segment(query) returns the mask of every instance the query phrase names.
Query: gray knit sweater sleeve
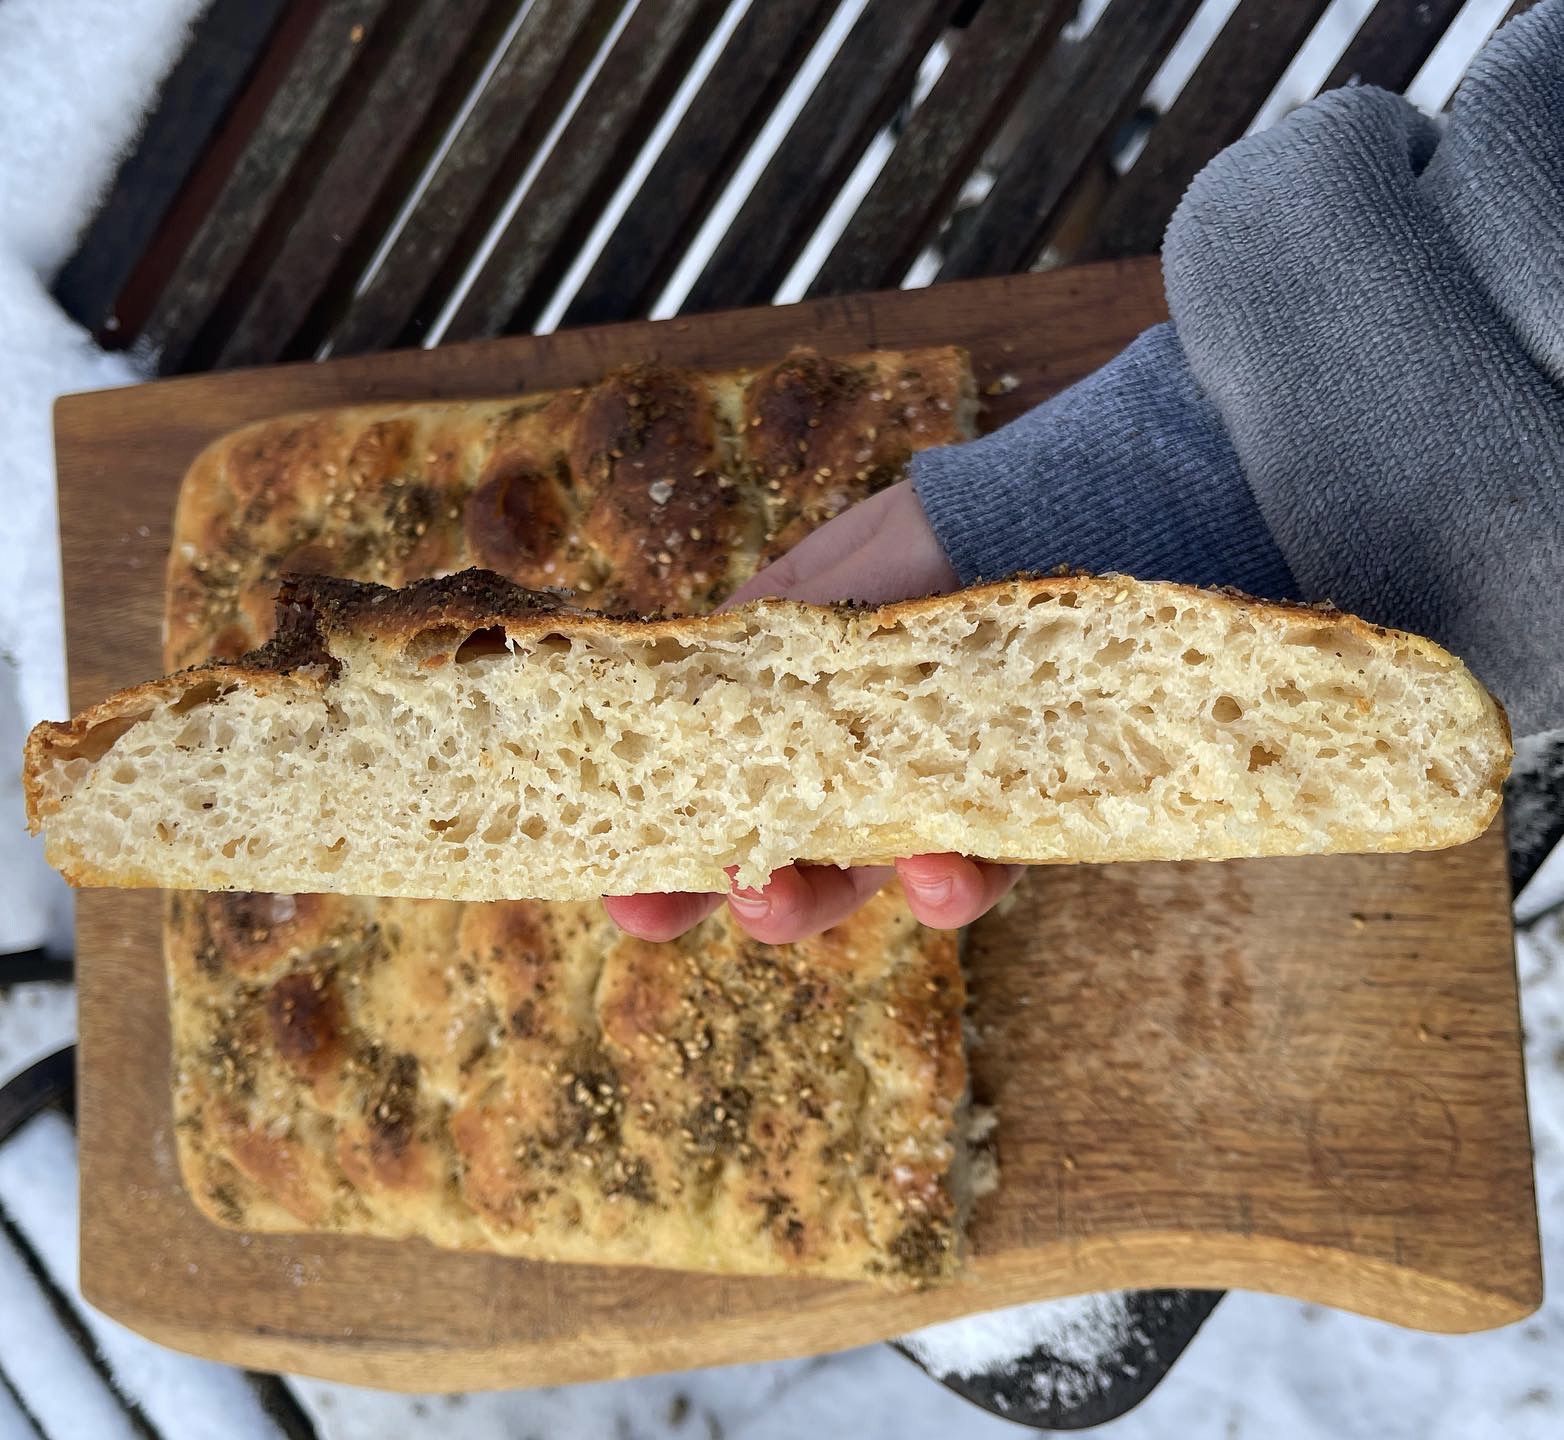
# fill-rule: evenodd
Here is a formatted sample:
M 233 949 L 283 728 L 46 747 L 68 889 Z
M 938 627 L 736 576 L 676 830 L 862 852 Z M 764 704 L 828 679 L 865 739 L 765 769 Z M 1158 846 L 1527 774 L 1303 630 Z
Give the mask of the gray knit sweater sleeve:
M 1150 331 L 1099 373 L 985 440 L 916 458 L 913 481 L 950 559 L 965 579 L 1066 564 L 1203 583 L 1232 583 L 1259 594 L 1330 599 L 1373 620 L 1430 634 L 1463 656 L 1508 706 L 1518 734 L 1564 725 L 1564 0 L 1547 0 L 1497 34 L 1469 72 L 1443 128 L 1396 97 L 1367 87 L 1331 92 L 1221 154 L 1196 178 L 1167 231 L 1163 265 L 1173 323 Z

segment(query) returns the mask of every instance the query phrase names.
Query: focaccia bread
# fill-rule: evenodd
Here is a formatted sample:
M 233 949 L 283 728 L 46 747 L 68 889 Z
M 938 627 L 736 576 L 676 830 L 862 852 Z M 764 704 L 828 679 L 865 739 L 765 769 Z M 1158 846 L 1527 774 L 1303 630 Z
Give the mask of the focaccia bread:
M 852 922 L 804 944 L 768 948 L 715 916 L 675 943 L 654 945 L 619 934 L 598 905 L 460 904 L 301 896 L 172 894 L 168 908 L 179 1147 L 187 1182 L 201 1207 L 224 1223 L 253 1230 L 317 1230 L 406 1237 L 545 1260 L 632 1263 L 734 1273 L 801 1273 L 920 1286 L 952 1274 L 970 1179 L 961 1144 L 963 987 L 953 938 L 921 930 L 896 894 L 885 892 Z
M 165 663 L 169 668 L 242 655 L 270 636 L 279 575 L 316 573 L 392 585 L 478 565 L 533 589 L 565 588 L 596 609 L 631 614 L 702 613 L 816 526 L 898 478 L 912 452 L 970 436 L 977 402 L 965 352 L 938 349 L 829 359 L 801 350 L 765 370 L 704 374 L 647 364 L 615 372 L 597 386 L 498 400 L 342 409 L 261 422 L 223 438 L 197 458 L 180 493 L 169 568 Z
M 958 1135 L 965 1078 L 955 937 L 918 927 L 892 893 L 823 938 L 801 946 L 761 947 L 719 913 L 677 944 L 654 947 L 620 937 L 595 905 L 491 904 L 286 895 L 171 895 L 165 937 L 173 1013 L 177 1153 L 195 1203 L 219 1223 L 246 1229 L 424 1237 L 438 1244 L 529 1257 L 739 1272 L 869 1276 L 894 1285 L 931 1283 L 954 1272 L 968 1174 Z M 703 611 L 821 521 L 899 476 L 912 451 L 968 437 L 975 403 L 965 354 L 944 349 L 835 358 L 799 352 L 763 369 L 707 375 L 649 365 L 620 372 L 592 387 L 499 400 L 352 408 L 266 421 L 219 440 L 197 459 L 182 487 L 169 566 L 165 664 L 241 655 L 270 638 L 279 575 L 292 570 L 396 585 L 481 564 L 529 587 L 565 586 L 605 609 Z
M 709 617 L 627 622 L 573 610 L 477 569 L 395 590 L 327 579 L 292 582 L 283 592 L 284 625 L 267 649 L 130 688 L 64 725 L 39 725 L 28 743 L 28 818 L 46 829 L 50 859 L 78 882 L 225 889 L 313 890 L 469 900 L 580 900 L 604 893 L 725 889 L 728 869 L 753 886 L 787 863 L 873 864 L 931 851 L 1023 862 L 1201 859 L 1438 848 L 1478 837 L 1495 815 L 1511 752 L 1503 713 L 1460 662 L 1431 642 L 1334 612 L 1121 577 L 1068 576 L 1007 582 L 867 609 L 767 600 Z

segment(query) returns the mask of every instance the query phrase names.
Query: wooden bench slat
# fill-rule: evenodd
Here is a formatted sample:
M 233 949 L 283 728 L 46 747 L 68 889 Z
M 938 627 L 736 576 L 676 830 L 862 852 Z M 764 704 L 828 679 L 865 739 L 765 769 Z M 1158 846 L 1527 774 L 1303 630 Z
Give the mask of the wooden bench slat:
M 608 34 L 626 0 L 535 0 L 377 269 L 327 330 L 334 354 L 356 354 L 419 343 L 430 328 Z
M 140 342 L 143 329 L 160 304 L 165 288 L 229 182 L 237 164 L 321 16 L 327 0 L 288 0 L 228 114 L 224 117 L 124 283 L 115 302 L 114 315 L 118 323 L 113 342 L 125 347 Z
M 1150 133 L 1144 150 L 1127 173 L 1113 187 L 1097 220 L 1088 250 L 1072 258 L 1084 260 L 1156 253 L 1164 230 L 1188 183 L 1218 152 L 1241 137 L 1282 76 L 1327 5 L 1328 0 L 1242 0 L 1179 95 Z
M 1374 85 L 1397 92 L 1405 91 L 1462 7 L 1465 0 L 1379 0 L 1349 44 L 1321 88 L 1328 89 L 1354 84 Z
M 943 260 L 938 278 L 945 280 L 1024 271 L 1041 251 L 1044 239 L 1092 158 L 1104 153 L 1117 126 L 1134 111 L 1146 87 L 1198 5 L 1198 0 L 1113 0 L 1090 33 L 1079 41 L 1057 46 L 1046 59 L 1030 92 L 1041 99 L 1028 117 L 1020 142 L 1001 167 L 989 194 L 962 223 Z
M 986 0 L 955 48 L 949 64 L 899 136 L 892 154 L 809 287 L 810 296 L 895 287 L 936 232 L 969 176 L 1074 9 L 1074 0 Z
M 414 0 L 415 9 L 374 76 L 371 93 L 337 139 L 332 153 L 301 207 L 283 218 L 287 232 L 267 260 L 264 275 L 246 292 L 215 357 L 214 369 L 309 357 L 290 345 L 334 278 L 350 290 L 356 275 L 343 275 L 343 258 L 355 253 L 366 261 L 438 141 L 440 128 L 429 124 L 453 93 L 467 93 L 459 78 L 474 79 L 522 0 Z
M 71 255 L 54 280 L 52 291 L 68 314 L 112 345 L 121 326 L 115 308 L 119 295 L 245 85 L 288 0 L 215 0 L 194 25 L 188 46 L 162 84 L 156 104 L 135 147 L 121 165 L 110 190 Z
M 641 317 L 648 313 L 828 21 L 840 0 L 764 0 L 751 6 L 728 41 L 566 311 L 563 325 L 572 326 Z
M 338 97 L 353 92 L 352 74 L 395 0 L 337 0 L 322 11 L 173 272 L 141 332 L 156 354 L 161 374 L 200 367 L 206 358 L 193 349 L 304 155 L 320 141 L 322 124 Z
M 694 312 L 769 302 L 866 149 L 909 93 L 920 65 L 956 7 L 956 0 L 869 0 L 691 290 L 681 309 Z
M 608 200 L 726 7 L 724 0 L 659 0 L 636 8 L 487 260 L 455 312 L 445 338 L 458 341 L 529 328 L 548 301 Z

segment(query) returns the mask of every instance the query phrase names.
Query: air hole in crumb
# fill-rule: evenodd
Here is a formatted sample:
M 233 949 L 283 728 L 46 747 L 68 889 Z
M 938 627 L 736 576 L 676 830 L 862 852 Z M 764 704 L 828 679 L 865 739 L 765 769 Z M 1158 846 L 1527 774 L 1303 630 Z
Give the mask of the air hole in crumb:
M 548 654 L 567 653 L 571 648 L 571 641 L 563 635 L 556 632 L 550 632 L 528 641 L 529 648 L 535 653 Z
M 177 827 L 171 827 L 163 821 L 158 821 L 155 826 L 155 833 L 158 839 L 166 844 L 172 842 Z
M 507 635 L 503 626 L 496 625 L 472 631 L 457 647 L 452 658 L 458 665 L 469 664 L 481 659 L 506 653 L 510 650 Z
M 431 627 L 420 632 L 411 638 L 407 647 L 408 654 L 416 660 L 430 659 L 450 654 L 460 646 L 464 638 L 464 632 L 456 626 L 445 624 Z
M 200 706 L 206 705 L 226 692 L 224 687 L 216 682 L 205 682 L 191 688 L 169 707 L 169 714 L 182 715 Z
M 1159 608 L 1155 613 L 1155 620 L 1161 624 L 1169 624 L 1176 620 L 1178 613 L 1175 607 L 1168 604 Z
M 1189 648 L 1183 652 L 1181 658 L 1184 663 L 1192 666 L 1196 666 L 1208 663 L 1210 656 L 1194 648 Z
M 546 832 L 547 826 L 542 817 L 532 816 L 519 827 L 519 833 L 529 839 L 534 840 L 540 840 Z
M 1256 744 L 1251 747 L 1248 765 L 1248 771 L 1254 772 L 1276 763 L 1281 758 L 1280 754 L 1261 744 Z
M 628 764 L 633 764 L 643 759 L 649 752 L 650 746 L 646 736 L 633 732 L 626 732 L 610 748 L 612 754 Z
M 1127 659 L 1136 652 L 1137 644 L 1135 640 L 1127 637 L 1105 643 L 1096 653 L 1094 658 L 1097 663 L 1103 665 L 1117 664 Z
M 459 812 L 445 820 L 430 820 L 429 829 L 446 841 L 457 844 L 467 841 L 476 829 L 477 823 L 475 818 L 465 817 Z
M 1228 695 L 1222 695 L 1217 698 L 1213 704 L 1211 710 L 1212 718 L 1221 723 L 1231 723 L 1241 718 L 1243 714 L 1242 708 L 1234 698 Z
M 61 762 L 79 758 L 95 762 L 108 752 L 117 741 L 136 725 L 150 716 L 151 711 L 143 711 L 135 714 L 103 722 L 93 727 L 77 741 L 61 746 L 56 753 Z

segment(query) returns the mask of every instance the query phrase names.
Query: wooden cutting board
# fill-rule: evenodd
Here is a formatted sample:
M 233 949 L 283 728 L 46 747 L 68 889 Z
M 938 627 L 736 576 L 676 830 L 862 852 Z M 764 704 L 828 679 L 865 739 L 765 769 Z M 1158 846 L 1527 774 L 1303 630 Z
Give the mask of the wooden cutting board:
M 171 1133 L 166 1005 L 155 895 L 85 893 L 79 915 L 82 1290 L 107 1314 L 167 1344 L 226 1361 L 396 1388 L 431 1390 L 553 1383 L 812 1352 L 875 1340 L 967 1312 L 1101 1288 L 1242 1287 L 1278 1291 L 1416 1326 L 1459 1332 L 1512 1322 L 1540 1303 L 1540 1273 L 1503 840 L 1500 830 L 1444 854 L 1040 870 L 971 936 L 976 1093 L 998 1104 L 1002 1186 L 976 1214 L 972 1278 L 948 1290 L 894 1297 L 863 1286 L 544 1265 L 361 1239 L 237 1235 L 207 1223 L 179 1187 Z M 1158 268 L 1147 262 L 200 378 L 61 399 L 56 418 L 72 704 L 79 708 L 158 671 L 162 572 L 176 487 L 190 459 L 218 433 L 266 415 L 329 404 L 498 394 L 591 381 L 611 365 L 651 356 L 703 367 L 767 361 L 798 342 L 835 352 L 956 342 L 970 347 L 997 425 L 1096 367 L 1163 314 Z

